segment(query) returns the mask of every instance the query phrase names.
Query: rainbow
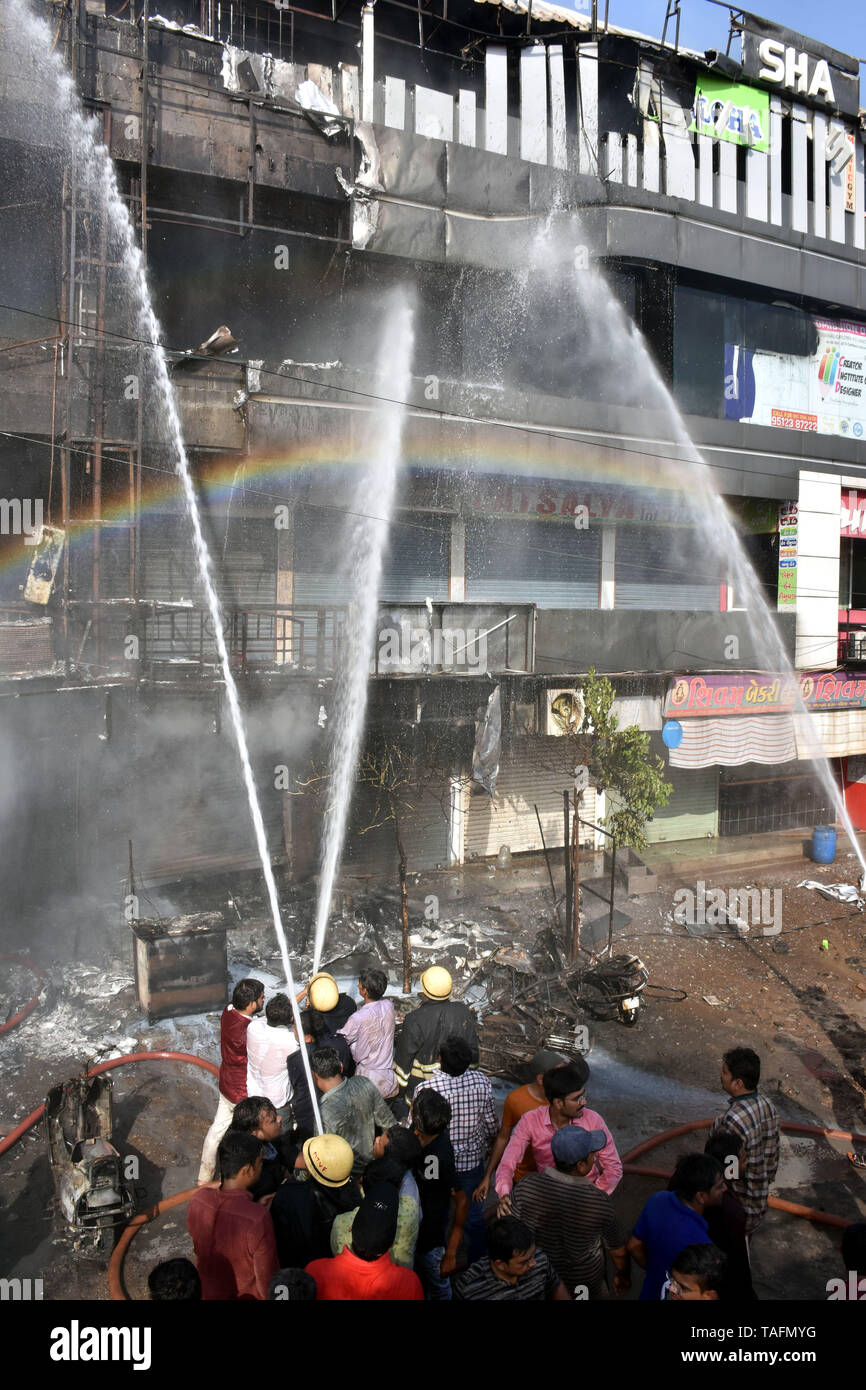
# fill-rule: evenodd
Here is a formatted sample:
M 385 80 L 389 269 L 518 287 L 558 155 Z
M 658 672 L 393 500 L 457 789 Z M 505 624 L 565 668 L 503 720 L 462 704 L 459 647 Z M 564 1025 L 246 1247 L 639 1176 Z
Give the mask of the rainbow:
M 491 423 L 467 427 L 467 421 L 410 409 L 403 467 L 414 473 L 445 472 L 538 484 L 543 482 L 605 485 L 632 488 L 646 494 L 680 492 L 689 495 L 680 478 L 675 478 L 667 454 L 641 451 L 641 441 L 628 442 L 620 449 L 539 429 Z M 283 444 L 256 449 L 242 457 L 235 453 L 196 459 L 196 480 L 201 500 L 210 514 L 242 506 L 263 516 L 278 506 L 307 500 L 340 510 L 340 484 L 363 464 L 363 457 L 351 453 L 348 439 L 342 456 L 335 451 L 343 445 L 331 435 L 318 439 L 307 436 L 289 449 Z M 139 522 L 144 530 L 151 520 L 183 508 L 176 472 L 144 463 Z M 0 574 L 27 570 L 34 552 L 22 542 L 5 544 L 0 559 Z M 91 514 L 84 508 L 72 517 L 69 541 L 71 548 L 92 544 Z M 102 525 L 128 525 L 131 520 L 128 495 L 105 503 L 101 515 Z M 59 525 L 57 491 L 45 511 L 45 523 Z M 435 442 L 430 439 L 430 423 L 446 438 Z M 648 450 L 666 447 L 647 443 Z

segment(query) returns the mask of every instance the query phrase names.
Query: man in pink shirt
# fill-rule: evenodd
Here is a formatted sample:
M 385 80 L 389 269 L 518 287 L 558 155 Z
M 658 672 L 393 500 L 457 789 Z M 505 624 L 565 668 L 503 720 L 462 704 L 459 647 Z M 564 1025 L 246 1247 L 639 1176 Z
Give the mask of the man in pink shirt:
M 623 1170 L 613 1139 L 601 1116 L 585 1106 L 585 1088 L 589 1075 L 589 1067 L 582 1057 L 568 1064 L 552 1069 L 543 1075 L 543 1088 L 549 1104 L 524 1114 L 515 1127 L 496 1173 L 495 1188 L 500 1200 L 498 1211 L 500 1216 L 510 1211 L 514 1173 L 527 1149 L 531 1149 L 538 1173 L 554 1166 L 551 1148 L 553 1134 L 568 1124 L 576 1125 L 586 1130 L 601 1131 L 606 1135 L 606 1144 L 596 1155 L 597 1166 L 591 1178 L 595 1185 L 610 1195 L 620 1182 Z
M 356 1067 L 356 1074 L 367 1078 L 376 1086 L 383 1098 L 388 1099 L 396 1095 L 398 1088 L 394 1067 L 394 1048 L 395 1014 L 393 1004 L 385 996 L 387 977 L 384 971 L 374 967 L 362 971 L 359 980 L 359 990 L 364 1004 L 337 1030 L 348 1042 Z

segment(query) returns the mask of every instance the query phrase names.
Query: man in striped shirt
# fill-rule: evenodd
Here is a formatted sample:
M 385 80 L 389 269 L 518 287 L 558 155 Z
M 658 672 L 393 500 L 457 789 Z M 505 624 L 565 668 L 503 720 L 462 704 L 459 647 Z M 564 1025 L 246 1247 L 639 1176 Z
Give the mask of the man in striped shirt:
M 475 1263 L 454 1281 L 454 1299 L 470 1301 L 570 1301 L 569 1293 L 547 1256 L 536 1244 L 534 1234 L 526 1224 L 512 1217 L 492 1220 L 488 1232 L 488 1255 Z
M 452 1113 L 449 1129 L 449 1137 L 453 1148 L 459 1186 L 467 1193 L 470 1203 L 464 1233 L 470 1262 L 480 1257 L 484 1248 L 484 1223 L 482 1202 L 472 1202 L 472 1195 L 484 1176 L 485 1164 L 490 1145 L 499 1128 L 490 1079 L 482 1072 L 470 1069 L 472 1051 L 466 1040 L 454 1034 L 446 1038 L 439 1051 L 440 1069 L 418 1085 L 415 1092 L 416 1096 L 426 1089 L 433 1089 L 449 1101 Z
M 550 1142 L 555 1167 L 527 1175 L 513 1192 L 513 1213 L 530 1227 L 575 1299 L 601 1298 L 605 1285 L 604 1247 L 609 1251 L 616 1269 L 613 1286 L 616 1295 L 630 1288 L 630 1259 L 626 1247 L 627 1237 L 616 1216 L 611 1198 L 592 1183 L 591 1176 L 606 1141 L 605 1133 L 568 1125 L 557 1131 Z
M 779 1130 L 777 1113 L 771 1102 L 758 1092 L 761 1065 L 759 1056 L 751 1049 L 742 1047 L 724 1053 L 720 1079 L 723 1088 L 731 1098 L 727 1112 L 715 1120 L 711 1130 L 711 1135 L 723 1130 L 732 1132 L 741 1138 L 745 1146 L 745 1161 L 738 1177 L 731 1180 L 729 1185 L 742 1204 L 746 1215 L 746 1234 L 750 1235 L 758 1226 L 767 1208 L 770 1188 L 775 1178 L 779 1160 Z

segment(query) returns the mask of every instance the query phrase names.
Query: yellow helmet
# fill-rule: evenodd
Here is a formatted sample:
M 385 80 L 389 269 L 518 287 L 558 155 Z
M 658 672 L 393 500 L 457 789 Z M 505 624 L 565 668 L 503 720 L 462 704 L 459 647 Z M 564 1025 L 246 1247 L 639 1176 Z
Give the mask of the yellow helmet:
M 322 1185 L 334 1188 L 343 1186 L 349 1181 L 354 1161 L 353 1149 L 345 1139 L 335 1134 L 324 1134 L 310 1138 L 303 1144 L 302 1151 L 306 1166 L 311 1176 Z
M 308 1000 L 310 1007 L 322 1013 L 330 1012 L 336 1007 L 339 996 L 339 991 L 337 983 L 333 976 L 326 972 L 318 972 L 311 980 L 308 989 Z
M 448 971 L 438 966 L 431 966 L 421 975 L 420 982 L 422 991 L 428 999 L 439 1001 L 449 999 L 452 989 L 452 978 Z

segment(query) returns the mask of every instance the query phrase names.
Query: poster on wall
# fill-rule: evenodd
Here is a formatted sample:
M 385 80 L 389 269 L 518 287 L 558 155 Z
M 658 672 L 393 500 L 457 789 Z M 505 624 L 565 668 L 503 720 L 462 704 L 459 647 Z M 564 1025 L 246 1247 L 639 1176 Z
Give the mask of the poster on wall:
M 819 339 L 816 354 L 806 357 L 751 350 L 727 343 L 725 349 L 725 418 L 765 426 L 862 438 L 866 429 L 866 325 L 848 321 L 814 320 Z

